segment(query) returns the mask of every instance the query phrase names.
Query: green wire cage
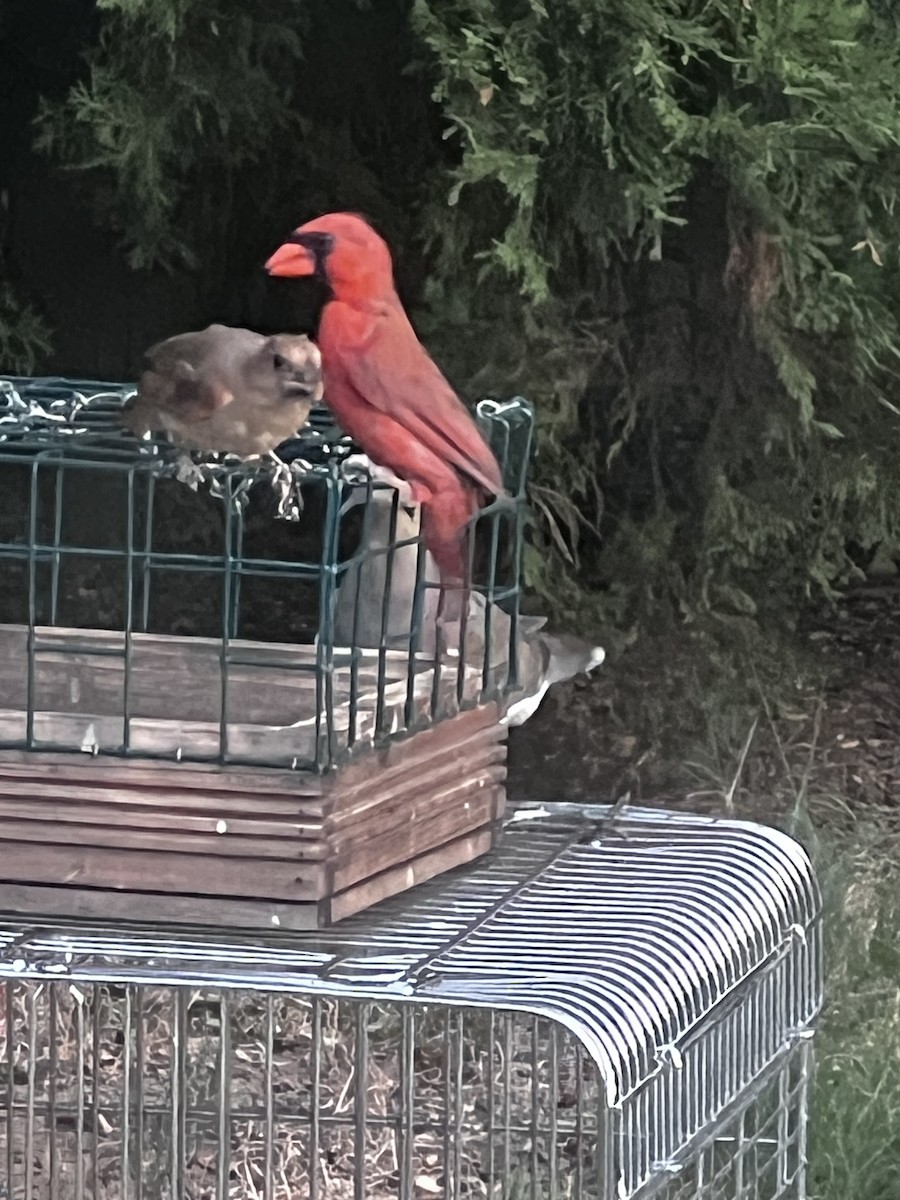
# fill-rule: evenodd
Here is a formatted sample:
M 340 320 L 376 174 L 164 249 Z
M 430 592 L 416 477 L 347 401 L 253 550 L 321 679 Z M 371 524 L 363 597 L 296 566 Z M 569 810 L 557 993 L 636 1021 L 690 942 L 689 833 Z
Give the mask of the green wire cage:
M 165 441 L 135 438 L 120 427 L 120 408 L 135 389 L 118 383 L 8 377 L 0 381 L 0 881 L 58 886 L 75 878 L 89 888 L 132 888 L 138 871 L 140 892 L 223 894 L 213 870 L 241 862 L 247 881 L 227 893 L 263 899 L 268 921 L 271 899 L 319 901 L 376 874 L 457 839 L 456 861 L 465 861 L 491 845 L 505 797 L 498 713 L 515 688 L 524 498 L 533 426 L 532 407 L 522 399 L 480 402 L 475 417 L 498 457 L 510 499 L 482 509 L 472 524 L 471 570 L 479 620 L 465 622 L 455 645 L 434 634 L 436 587 L 414 517 L 391 486 L 376 479 L 323 407 L 278 455 L 291 465 L 291 494 L 278 505 L 270 467 L 220 456 L 193 458 L 204 482 L 191 488 L 181 481 L 179 453 Z M 331 870 L 352 843 L 410 824 L 413 811 L 416 845 L 388 846 L 363 867 Z M 296 838 L 314 840 L 318 878 L 299 887 L 289 870 L 279 885 L 277 862 L 295 860 Z M 122 838 L 152 859 L 121 866 Z M 51 813 L 58 829 L 51 854 L 47 841 Z M 180 856 L 178 873 L 160 857 L 170 851 Z M 408 872 L 380 894 L 416 881 Z M 108 846 L 99 832 L 106 825 L 118 840 Z M 422 805 L 436 826 L 426 838 Z M 86 847 L 73 865 L 67 846 Z M 44 786 L 42 806 L 26 792 Z M 266 864 L 266 889 L 253 875 Z
M 292 463 L 302 511 L 292 521 L 276 520 L 267 468 L 212 458 L 204 465 L 209 487 L 195 493 L 174 478 L 177 454 L 166 442 L 138 441 L 118 428 L 118 410 L 134 389 L 101 383 L 8 377 L 0 382 L 0 486 L 4 498 L 0 527 L 0 631 L 6 643 L 6 665 L 19 664 L 0 702 L 0 746 L 279 766 L 320 772 L 339 764 L 360 744 L 399 735 L 452 711 L 503 696 L 514 683 L 515 658 L 489 642 L 514 638 L 518 610 L 524 491 L 532 427 L 531 407 L 524 401 L 479 404 L 478 421 L 498 456 L 514 503 L 486 508 L 477 521 L 474 584 L 487 600 L 484 636 L 438 655 L 416 653 L 424 641 L 425 597 L 437 586 L 426 579 L 418 534 L 398 538 L 399 505 L 394 490 L 361 472 L 354 482 L 343 467 L 354 448 L 319 408 L 307 433 L 280 451 Z M 407 621 L 389 629 L 389 604 L 397 550 L 412 547 L 419 562 Z M 382 596 L 356 586 L 354 619 L 344 620 L 343 645 L 335 637 L 341 586 L 367 569 L 384 583 Z M 61 696 L 53 668 L 67 658 L 95 679 Z M 390 534 L 367 545 L 371 512 L 379 502 L 390 507 Z M 358 646 L 353 635 L 374 621 L 380 635 Z M 94 696 L 100 711 L 90 712 L 86 692 Z M 496 632 L 498 611 L 511 618 Z M 67 722 L 59 718 L 68 710 L 82 715 Z M 349 508 L 351 491 L 362 501 Z

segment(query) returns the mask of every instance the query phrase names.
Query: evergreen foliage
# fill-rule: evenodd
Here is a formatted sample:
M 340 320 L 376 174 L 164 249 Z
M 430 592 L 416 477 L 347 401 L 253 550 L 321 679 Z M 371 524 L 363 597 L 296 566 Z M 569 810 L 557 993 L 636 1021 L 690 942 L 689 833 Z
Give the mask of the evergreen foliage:
M 552 484 L 604 534 L 591 572 L 624 620 L 640 602 L 673 597 L 687 615 L 706 609 L 734 617 L 794 601 L 813 585 L 829 590 L 852 570 L 844 545 L 898 539 L 897 319 L 898 44 L 897 29 L 861 5 L 812 1 L 573 0 L 547 7 L 537 0 L 416 0 L 414 21 L 441 64 L 436 89 L 462 148 L 449 198 L 457 210 L 439 215 L 445 250 L 438 276 L 443 290 L 465 288 L 488 313 L 495 293 L 508 304 L 502 322 L 544 416 L 541 483 Z M 453 264 L 482 262 L 478 283 Z M 534 554 L 535 573 L 556 570 L 545 554 Z M 595 471 L 605 503 L 593 502 Z
M 50 350 L 50 332 L 40 315 L 33 307 L 20 299 L 9 282 L 3 281 L 0 285 L 0 360 L 6 371 L 28 375 L 34 372 L 39 361 Z
M 198 249 L 211 247 L 210 239 L 199 236 L 204 227 L 220 225 L 229 220 L 236 175 L 258 170 L 278 137 L 302 141 L 302 123 L 293 105 L 301 68 L 302 0 L 273 0 L 261 21 L 252 7 L 234 0 L 96 0 L 104 16 L 98 45 L 87 52 L 88 75 L 76 83 L 62 103 L 44 103 L 40 114 L 38 145 L 68 166 L 101 172 L 94 182 L 94 198 L 103 216 L 122 230 L 133 267 L 179 263 L 199 267 Z
M 528 574 L 532 587 L 551 596 L 561 621 L 588 614 L 625 632 L 649 612 L 715 616 L 730 624 L 791 613 L 806 594 L 835 589 L 855 571 L 846 546 L 900 545 L 897 196 L 900 185 L 900 33 L 888 6 L 818 0 L 563 0 L 282 0 L 256 7 L 234 0 L 98 0 L 103 28 L 84 79 L 40 116 L 40 145 L 70 167 L 89 168 L 95 203 L 124 230 L 134 264 L 228 262 L 224 244 L 270 245 L 285 226 L 330 207 L 363 207 L 396 243 L 403 284 L 426 342 L 466 395 L 522 391 L 538 406 L 539 441 Z

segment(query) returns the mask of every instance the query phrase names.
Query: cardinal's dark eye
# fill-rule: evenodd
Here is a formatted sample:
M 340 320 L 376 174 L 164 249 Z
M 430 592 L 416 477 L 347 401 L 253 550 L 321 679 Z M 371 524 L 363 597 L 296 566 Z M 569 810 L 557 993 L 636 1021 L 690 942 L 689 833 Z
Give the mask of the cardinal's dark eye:
M 290 365 L 287 359 L 279 353 L 275 353 L 273 356 L 273 365 L 276 371 L 288 369 Z

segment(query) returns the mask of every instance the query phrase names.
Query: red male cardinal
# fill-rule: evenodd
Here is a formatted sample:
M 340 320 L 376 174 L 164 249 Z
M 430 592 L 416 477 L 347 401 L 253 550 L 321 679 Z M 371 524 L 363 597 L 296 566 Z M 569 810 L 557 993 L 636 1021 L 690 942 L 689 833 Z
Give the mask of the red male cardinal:
M 500 467 L 470 414 L 419 341 L 397 295 L 393 280 L 392 262 L 388 246 L 363 218 L 349 212 L 322 216 L 299 227 L 267 261 L 266 270 L 274 276 L 314 276 L 324 280 L 332 292 L 321 319 L 318 342 L 321 351 L 326 401 L 342 427 L 375 462 L 409 483 L 414 500 L 422 505 L 424 541 L 440 568 L 443 587 L 468 588 L 466 526 L 484 495 L 505 496 Z

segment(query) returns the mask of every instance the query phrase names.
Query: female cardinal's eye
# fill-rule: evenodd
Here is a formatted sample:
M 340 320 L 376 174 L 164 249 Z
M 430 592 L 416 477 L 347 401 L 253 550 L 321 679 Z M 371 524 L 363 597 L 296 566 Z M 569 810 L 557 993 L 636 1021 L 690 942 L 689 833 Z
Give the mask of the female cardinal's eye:
M 273 365 L 276 370 L 281 370 L 285 369 L 289 366 L 288 361 L 285 357 L 277 353 L 275 353 L 273 357 Z

